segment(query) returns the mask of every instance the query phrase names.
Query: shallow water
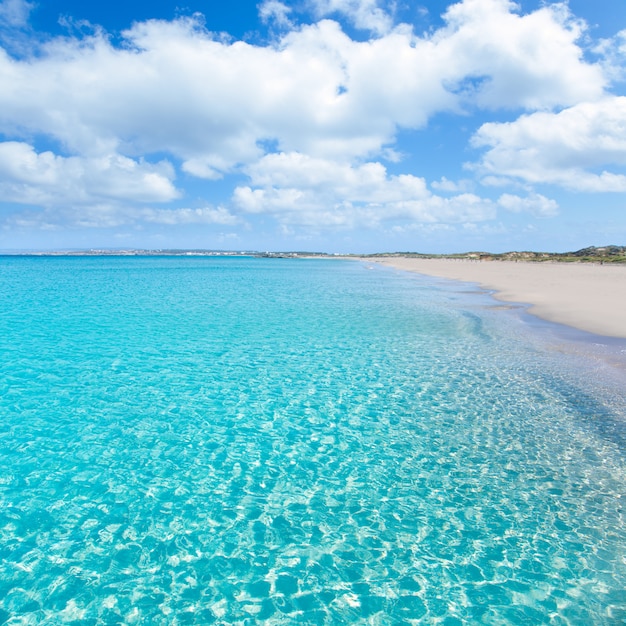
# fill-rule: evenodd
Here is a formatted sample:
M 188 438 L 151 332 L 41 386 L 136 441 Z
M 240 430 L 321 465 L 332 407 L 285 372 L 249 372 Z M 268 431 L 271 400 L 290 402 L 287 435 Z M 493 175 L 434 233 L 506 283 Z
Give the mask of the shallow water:
M 624 370 L 611 366 L 622 359 L 624 344 L 564 335 L 558 327 L 531 321 L 521 309 L 504 310 L 488 296 L 461 285 L 346 261 L 233 258 L 3 258 L 0 266 L 0 624 L 164 624 L 620 624 L 626 622 L 626 410 Z

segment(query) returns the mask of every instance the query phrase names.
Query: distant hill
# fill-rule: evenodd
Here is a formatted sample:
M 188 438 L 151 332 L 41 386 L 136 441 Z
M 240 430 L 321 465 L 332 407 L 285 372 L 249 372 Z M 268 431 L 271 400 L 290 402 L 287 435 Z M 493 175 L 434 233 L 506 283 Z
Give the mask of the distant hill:
M 600 247 L 591 246 L 574 252 L 557 253 L 525 251 L 514 251 L 502 253 L 493 253 L 476 251 L 457 254 L 426 254 L 405 252 L 405 253 L 378 254 L 366 255 L 371 257 L 390 256 L 404 256 L 422 258 L 446 258 L 480 260 L 495 260 L 546 262 L 548 261 L 569 262 L 621 263 L 626 263 L 626 246 L 609 245 Z

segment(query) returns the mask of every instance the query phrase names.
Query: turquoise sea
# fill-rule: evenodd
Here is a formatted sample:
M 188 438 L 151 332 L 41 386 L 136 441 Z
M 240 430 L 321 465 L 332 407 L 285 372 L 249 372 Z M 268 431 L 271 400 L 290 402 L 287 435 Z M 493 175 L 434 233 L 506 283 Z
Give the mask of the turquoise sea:
M 0 624 L 444 624 L 618 625 L 626 621 L 626 342 L 602 340 L 537 321 L 518 307 L 506 307 L 469 285 L 438 280 L 353 261 L 225 257 L 0 257 Z

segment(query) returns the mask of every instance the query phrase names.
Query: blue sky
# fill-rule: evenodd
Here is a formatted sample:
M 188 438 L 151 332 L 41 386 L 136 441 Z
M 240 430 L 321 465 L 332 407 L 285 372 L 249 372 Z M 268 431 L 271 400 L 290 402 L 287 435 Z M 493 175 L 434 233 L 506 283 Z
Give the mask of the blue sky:
M 556 2 L 489 0 L 390 2 L 383 0 L 215 1 L 211 0 L 87 3 L 76 0 L 0 0 L 0 249 L 131 248 L 198 248 L 240 250 L 314 250 L 331 252 L 513 250 L 573 250 L 589 245 L 626 244 L 626 3 L 611 0 Z

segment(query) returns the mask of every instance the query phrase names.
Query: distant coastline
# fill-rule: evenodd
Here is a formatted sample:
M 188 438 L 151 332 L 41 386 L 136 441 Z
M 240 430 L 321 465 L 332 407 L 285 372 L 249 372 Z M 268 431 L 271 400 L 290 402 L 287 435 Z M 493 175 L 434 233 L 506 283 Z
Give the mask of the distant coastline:
M 259 256 L 260 253 L 255 251 L 229 251 L 213 250 L 191 249 L 83 249 L 61 250 L 0 250 L 0 256 L 114 256 L 225 256 Z
M 374 260 L 380 258 L 450 259 L 457 259 L 479 261 L 520 261 L 541 263 L 546 262 L 579 263 L 626 263 L 626 246 L 609 245 L 600 247 L 592 246 L 575 251 L 559 253 L 553 252 L 515 251 L 496 253 L 481 251 L 473 251 L 460 253 L 436 254 L 413 252 L 385 252 L 365 254 L 357 253 L 335 253 L 300 251 L 279 251 L 265 252 L 253 250 L 244 251 L 197 249 L 105 249 L 43 250 L 0 250 L 0 256 L 200 256 L 221 257 L 226 256 L 272 258 L 370 258 Z

